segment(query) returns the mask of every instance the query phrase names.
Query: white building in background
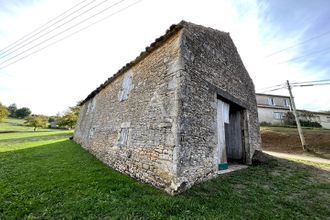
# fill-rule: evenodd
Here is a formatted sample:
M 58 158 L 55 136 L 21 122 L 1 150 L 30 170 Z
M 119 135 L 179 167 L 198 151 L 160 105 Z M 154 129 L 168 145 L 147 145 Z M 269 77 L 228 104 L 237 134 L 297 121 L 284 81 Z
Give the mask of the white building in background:
M 257 93 L 256 96 L 258 111 L 259 122 L 265 122 L 273 124 L 282 124 L 284 115 L 289 111 L 291 111 L 291 104 L 289 96 L 276 95 L 268 94 L 263 94 Z M 324 128 L 330 129 L 330 113 L 322 112 L 316 112 L 306 111 L 313 114 L 311 121 L 319 122 L 322 126 Z M 305 110 L 298 110 L 298 112 L 302 112 Z M 303 120 L 305 118 L 300 118 Z

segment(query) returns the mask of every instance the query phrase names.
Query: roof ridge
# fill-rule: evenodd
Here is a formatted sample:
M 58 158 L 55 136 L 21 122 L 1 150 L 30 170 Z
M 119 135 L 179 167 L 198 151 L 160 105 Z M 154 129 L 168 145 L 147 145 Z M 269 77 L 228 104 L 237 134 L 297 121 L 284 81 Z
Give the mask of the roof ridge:
M 122 74 L 132 67 L 160 46 L 168 39 L 174 34 L 176 33 L 188 24 L 188 22 L 181 20 L 178 24 L 173 24 L 166 30 L 165 34 L 155 39 L 155 41 L 145 48 L 145 50 L 140 53 L 135 59 L 128 63 L 127 63 L 114 74 L 110 77 L 103 83 L 101 84 L 94 90 L 82 101 L 81 101 L 79 105 L 82 105 L 90 99 L 94 97 L 96 95 L 108 85 L 115 79 Z
M 172 24 L 165 32 L 166 33 L 157 38 L 148 46 L 133 60 L 131 62 L 127 63 L 114 74 L 110 77 L 103 83 L 101 84 L 94 90 L 82 101 L 81 101 L 79 105 L 82 105 L 90 99 L 94 97 L 96 95 L 102 90 L 119 76 L 125 72 L 143 59 L 160 46 L 168 39 L 173 35 L 183 28 L 187 28 L 188 29 L 191 27 L 196 27 L 210 29 L 210 30 L 220 32 L 224 34 L 230 34 L 227 32 L 225 32 L 211 28 L 212 27 L 207 27 L 182 20 L 180 22 L 176 24 Z

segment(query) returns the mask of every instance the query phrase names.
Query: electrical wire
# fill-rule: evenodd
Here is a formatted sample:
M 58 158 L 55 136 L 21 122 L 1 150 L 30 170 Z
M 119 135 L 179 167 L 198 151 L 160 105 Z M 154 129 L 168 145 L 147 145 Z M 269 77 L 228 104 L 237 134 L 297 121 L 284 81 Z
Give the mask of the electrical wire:
M 327 80 L 323 80 L 311 81 L 299 82 L 289 83 L 293 85 L 298 84 L 309 83 L 322 82 L 330 81 L 330 79 L 325 79 Z
M 290 86 L 293 87 L 300 87 L 315 86 L 330 85 L 330 80 L 318 80 L 314 81 L 310 81 L 300 82 L 290 83 Z M 284 84 L 280 84 L 283 86 L 279 88 L 278 88 L 262 90 L 260 93 L 270 92 L 273 91 L 275 91 L 286 88 L 288 87 Z M 278 85 L 274 86 L 272 87 L 277 87 Z
M 29 48 L 19 53 L 0 63 L 0 66 L 5 63 L 6 63 L 15 58 L 25 53 L 30 51 L 31 49 L 36 48 L 36 47 L 41 45 L 58 36 L 70 30 L 83 23 L 100 14 L 101 14 L 117 5 L 126 0 L 121 0 L 117 2 L 102 10 L 97 13 L 93 14 L 92 16 L 88 17 L 77 23 L 65 29 L 57 34 L 50 37 Z
M 330 83 L 320 83 L 318 84 L 308 84 L 296 85 L 292 85 L 292 87 L 300 87 L 315 86 L 330 85 Z
M 33 34 L 40 29 L 41 29 L 52 22 L 57 20 L 59 18 L 64 15 L 68 12 L 70 11 L 81 4 L 87 1 L 88 0 L 83 0 L 62 13 L 50 20 L 44 24 L 35 29 L 22 37 L 14 42 L 12 43 L 0 50 L 0 54 L 6 53 L 6 52 L 14 47 L 11 47 L 17 44 L 19 45 L 21 43 L 18 43 L 26 38 L 28 39 L 35 35 Z M 93 2 L 96 0 L 91 1 L 89 4 Z M 88 4 L 87 5 L 84 6 L 87 6 Z M 31 35 L 33 36 L 30 36 Z
M 271 86 L 262 88 L 259 90 L 264 90 L 271 89 L 285 85 L 283 84 L 279 84 L 277 85 Z
M 59 22 L 62 21 L 72 15 L 76 12 L 80 10 L 81 10 L 81 8 L 72 13 L 50 26 L 46 28 L 45 28 L 30 37 L 36 36 L 41 33 L 41 35 L 27 42 L 23 43 L 23 45 L 22 45 L 17 48 L 13 47 L 16 48 L 12 51 L 8 53 L 7 54 L 6 52 L 4 56 L 0 56 L 1 59 L 8 56 L 8 55 L 12 54 L 22 48 L 36 41 L 60 28 L 76 19 L 92 10 L 105 3 L 110 0 L 103 0 L 96 5 L 86 10 L 61 24 L 50 30 L 45 33 L 42 33 L 45 29 L 46 30 L 48 29 Z M 114 6 L 126 0 L 121 0 L 111 5 Z M 95 0 L 91 2 L 89 3 L 91 3 L 95 1 Z M 9 49 L 7 52 L 10 51 Z
M 291 62 L 302 58 L 307 57 L 311 55 L 313 55 L 319 53 L 326 52 L 330 50 L 330 47 L 328 47 L 322 50 L 316 51 L 315 51 L 305 55 L 298 57 L 293 58 L 282 62 L 277 63 L 277 65 Z
M 282 87 L 274 89 L 266 90 L 259 92 L 262 93 L 274 91 L 280 90 L 286 88 L 286 86 L 282 86 Z
M 113 16 L 143 1 L 144 0 L 138 0 L 131 4 L 119 10 L 118 10 L 111 14 L 90 24 L 74 32 L 47 45 L 20 58 L 10 63 L 3 66 L 0 66 L 0 69 L 3 69 L 20 61 L 28 57 L 45 49 L 68 38 L 90 27 L 96 24 Z
M 296 47 L 304 44 L 310 41 L 324 36 L 328 34 L 330 34 L 330 30 L 328 31 L 327 31 L 321 34 L 310 38 L 293 45 L 285 48 L 283 49 L 281 49 L 270 54 L 265 57 L 266 58 L 270 57 L 285 51 Z

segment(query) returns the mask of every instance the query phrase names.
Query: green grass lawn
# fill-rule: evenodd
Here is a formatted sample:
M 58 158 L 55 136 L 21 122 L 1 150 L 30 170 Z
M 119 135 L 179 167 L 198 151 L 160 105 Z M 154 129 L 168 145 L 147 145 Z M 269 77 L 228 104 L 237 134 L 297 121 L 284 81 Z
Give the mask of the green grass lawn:
M 142 184 L 127 176 L 113 170 L 105 165 L 68 138 L 73 133 L 66 131 L 44 132 L 23 132 L 7 134 L 0 134 L 0 219 L 69 219 L 140 218 L 159 219 L 170 218 L 177 219 L 182 218 L 227 219 L 327 219 L 330 215 L 330 196 L 329 173 L 292 162 L 281 160 L 275 160 L 263 165 L 253 166 L 247 169 L 224 175 L 202 184 L 195 186 L 181 195 L 173 197 L 146 184 Z
M 306 160 L 291 158 L 288 159 L 299 163 L 300 163 L 316 167 L 325 169 L 330 170 L 330 164 L 326 163 L 314 162 Z
M 32 127 L 23 126 L 25 120 L 23 119 L 9 118 L 7 118 L 3 120 L 4 121 L 0 123 L 0 132 L 9 131 L 33 131 L 34 128 Z M 38 127 L 38 130 L 43 131 L 51 131 L 51 129 L 39 129 Z

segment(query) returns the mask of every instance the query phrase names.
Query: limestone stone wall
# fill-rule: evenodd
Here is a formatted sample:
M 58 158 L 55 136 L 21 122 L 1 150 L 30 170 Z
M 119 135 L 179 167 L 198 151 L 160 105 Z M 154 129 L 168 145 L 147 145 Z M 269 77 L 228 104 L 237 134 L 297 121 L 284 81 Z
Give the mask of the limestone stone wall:
M 177 131 L 178 105 L 177 91 L 180 86 L 181 58 L 180 53 L 181 32 L 179 31 L 146 57 L 137 63 L 125 73 L 117 77 L 94 97 L 83 104 L 74 136 L 74 140 L 101 160 L 110 166 L 135 178 L 171 192 L 171 186 L 175 180 L 173 173 L 174 168 L 173 161 L 173 150 L 177 140 Z M 124 98 L 123 81 L 129 86 L 127 99 Z M 120 133 L 126 131 L 126 136 Z M 126 144 L 121 143 L 126 140 Z
M 246 119 L 245 138 L 245 159 L 247 164 L 250 164 L 255 149 L 260 149 L 260 142 L 259 125 L 257 115 L 257 108 L 253 83 L 246 70 L 242 62 L 234 44 L 230 38 L 229 34 L 201 26 L 188 23 L 183 30 L 183 33 L 181 46 L 184 70 L 181 89 L 179 95 L 182 101 L 182 108 L 179 120 L 180 122 L 180 144 L 177 151 L 175 151 L 180 159 L 177 165 L 177 178 L 181 180 L 181 184 L 186 185 L 188 187 L 197 182 L 213 177 L 217 170 L 217 160 L 215 151 L 217 144 L 216 100 L 218 96 L 222 97 L 235 103 L 245 108 L 243 117 Z
M 74 140 L 79 143 L 98 158 L 110 166 L 133 177 L 163 189 L 172 194 L 182 192 L 194 184 L 216 176 L 217 172 L 217 160 L 216 156 L 217 138 L 217 98 L 222 97 L 244 108 L 243 116 L 246 122 L 244 127 L 245 147 L 245 157 L 246 163 L 250 164 L 254 150 L 260 148 L 260 137 L 256 103 L 253 83 L 247 72 L 229 35 L 226 33 L 185 22 L 181 22 L 171 28 L 173 34 L 169 39 L 167 34 L 158 40 L 163 43 L 146 56 L 140 59 L 124 73 L 117 76 L 104 88 L 89 96 L 83 104 L 74 136 Z

